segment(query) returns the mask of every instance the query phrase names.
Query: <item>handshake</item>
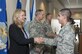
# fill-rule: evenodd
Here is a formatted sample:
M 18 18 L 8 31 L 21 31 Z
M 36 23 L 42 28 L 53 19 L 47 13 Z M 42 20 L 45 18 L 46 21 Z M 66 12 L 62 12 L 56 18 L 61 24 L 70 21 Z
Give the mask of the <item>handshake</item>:
M 44 42 L 44 38 L 42 37 L 35 37 L 34 39 L 34 43 L 42 44 Z

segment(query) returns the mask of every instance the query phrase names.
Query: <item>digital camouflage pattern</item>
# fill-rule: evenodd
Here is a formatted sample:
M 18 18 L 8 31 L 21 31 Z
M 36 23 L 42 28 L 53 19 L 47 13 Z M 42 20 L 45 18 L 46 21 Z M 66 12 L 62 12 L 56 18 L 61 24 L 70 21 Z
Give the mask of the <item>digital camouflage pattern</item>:
M 52 30 L 51 24 L 46 20 L 45 20 L 43 24 L 44 29 L 46 33 L 45 37 L 48 38 L 52 38 L 53 40 L 53 37 L 48 35 L 49 34 L 54 34 Z M 44 53 L 47 54 L 55 54 L 53 46 L 45 45 L 44 49 L 45 47 L 45 49 Z M 48 49 L 48 50 L 47 51 L 47 49 Z
M 64 26 L 63 26 L 58 35 L 60 36 L 57 36 L 53 39 L 45 38 L 45 42 L 44 40 L 45 44 L 52 45 L 56 45 L 57 46 L 56 53 L 57 54 L 74 54 L 74 45 L 75 35 L 74 30 L 73 30 L 71 25 L 69 24 L 71 23 L 68 23 Z
M 47 21 L 44 21 L 43 26 L 46 33 L 46 34 L 51 33 L 53 33 L 51 26 Z M 48 37 L 47 35 L 46 37 Z
M 45 35 L 45 33 L 42 22 L 38 22 L 35 18 L 34 20 L 30 22 L 29 27 L 29 36 L 32 37 L 44 37 Z M 31 50 L 31 54 L 37 54 L 41 53 L 42 50 L 43 52 L 44 45 L 40 44 L 35 44 L 31 47 L 33 47 Z M 37 49 L 37 47 L 40 51 L 38 53 Z

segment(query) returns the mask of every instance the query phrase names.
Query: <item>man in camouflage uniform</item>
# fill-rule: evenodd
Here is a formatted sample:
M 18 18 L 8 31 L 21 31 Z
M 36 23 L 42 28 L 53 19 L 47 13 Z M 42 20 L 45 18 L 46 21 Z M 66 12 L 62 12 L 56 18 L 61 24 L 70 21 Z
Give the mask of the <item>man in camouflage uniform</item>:
M 46 34 L 45 36 L 46 38 L 50 38 L 53 39 L 55 37 L 55 34 L 53 32 L 51 27 L 52 14 L 51 13 L 47 13 L 47 15 L 46 15 L 46 19 L 43 24 L 44 25 L 44 29 Z M 53 48 L 53 46 L 45 45 L 45 50 L 44 50 L 44 54 L 55 54 L 55 52 L 54 52 L 55 50 L 54 50 L 55 48 Z M 55 46 L 54 47 L 55 47 Z M 48 50 L 47 49 L 48 49 Z M 46 50 L 47 50 L 47 51 Z
M 44 37 L 45 36 L 45 32 L 43 28 L 43 25 L 41 21 L 44 17 L 44 11 L 40 9 L 38 10 L 36 10 L 35 17 L 35 19 L 34 20 L 30 22 L 29 27 L 29 36 L 32 37 L 41 37 L 39 36 Z M 45 45 L 39 44 L 32 44 L 31 48 L 31 52 L 29 53 L 34 54 L 42 54 L 42 53 L 44 46 Z
M 51 27 L 51 23 L 52 17 L 51 13 L 49 13 L 46 15 L 46 19 L 43 24 L 44 29 L 46 33 L 46 37 L 51 38 L 53 38 L 55 34 L 53 32 Z

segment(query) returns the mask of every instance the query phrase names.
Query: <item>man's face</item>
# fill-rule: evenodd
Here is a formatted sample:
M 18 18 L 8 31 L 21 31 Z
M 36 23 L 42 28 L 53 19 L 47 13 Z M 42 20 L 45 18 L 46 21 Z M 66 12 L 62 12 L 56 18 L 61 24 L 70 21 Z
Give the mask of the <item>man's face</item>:
M 48 15 L 47 18 L 50 22 L 52 19 L 52 15 Z
M 39 19 L 42 20 L 44 17 L 45 16 L 44 11 L 41 11 L 39 15 Z

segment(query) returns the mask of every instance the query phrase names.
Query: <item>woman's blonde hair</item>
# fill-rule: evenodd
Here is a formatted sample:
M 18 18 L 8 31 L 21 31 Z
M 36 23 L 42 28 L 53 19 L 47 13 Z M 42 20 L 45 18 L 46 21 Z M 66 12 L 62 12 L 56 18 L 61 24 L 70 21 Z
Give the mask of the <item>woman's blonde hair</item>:
M 25 10 L 20 9 L 16 9 L 14 13 L 13 14 L 13 18 L 12 16 L 13 23 L 18 24 L 16 25 L 20 24 L 18 21 L 19 14 L 22 12 L 26 13 L 25 12 Z

